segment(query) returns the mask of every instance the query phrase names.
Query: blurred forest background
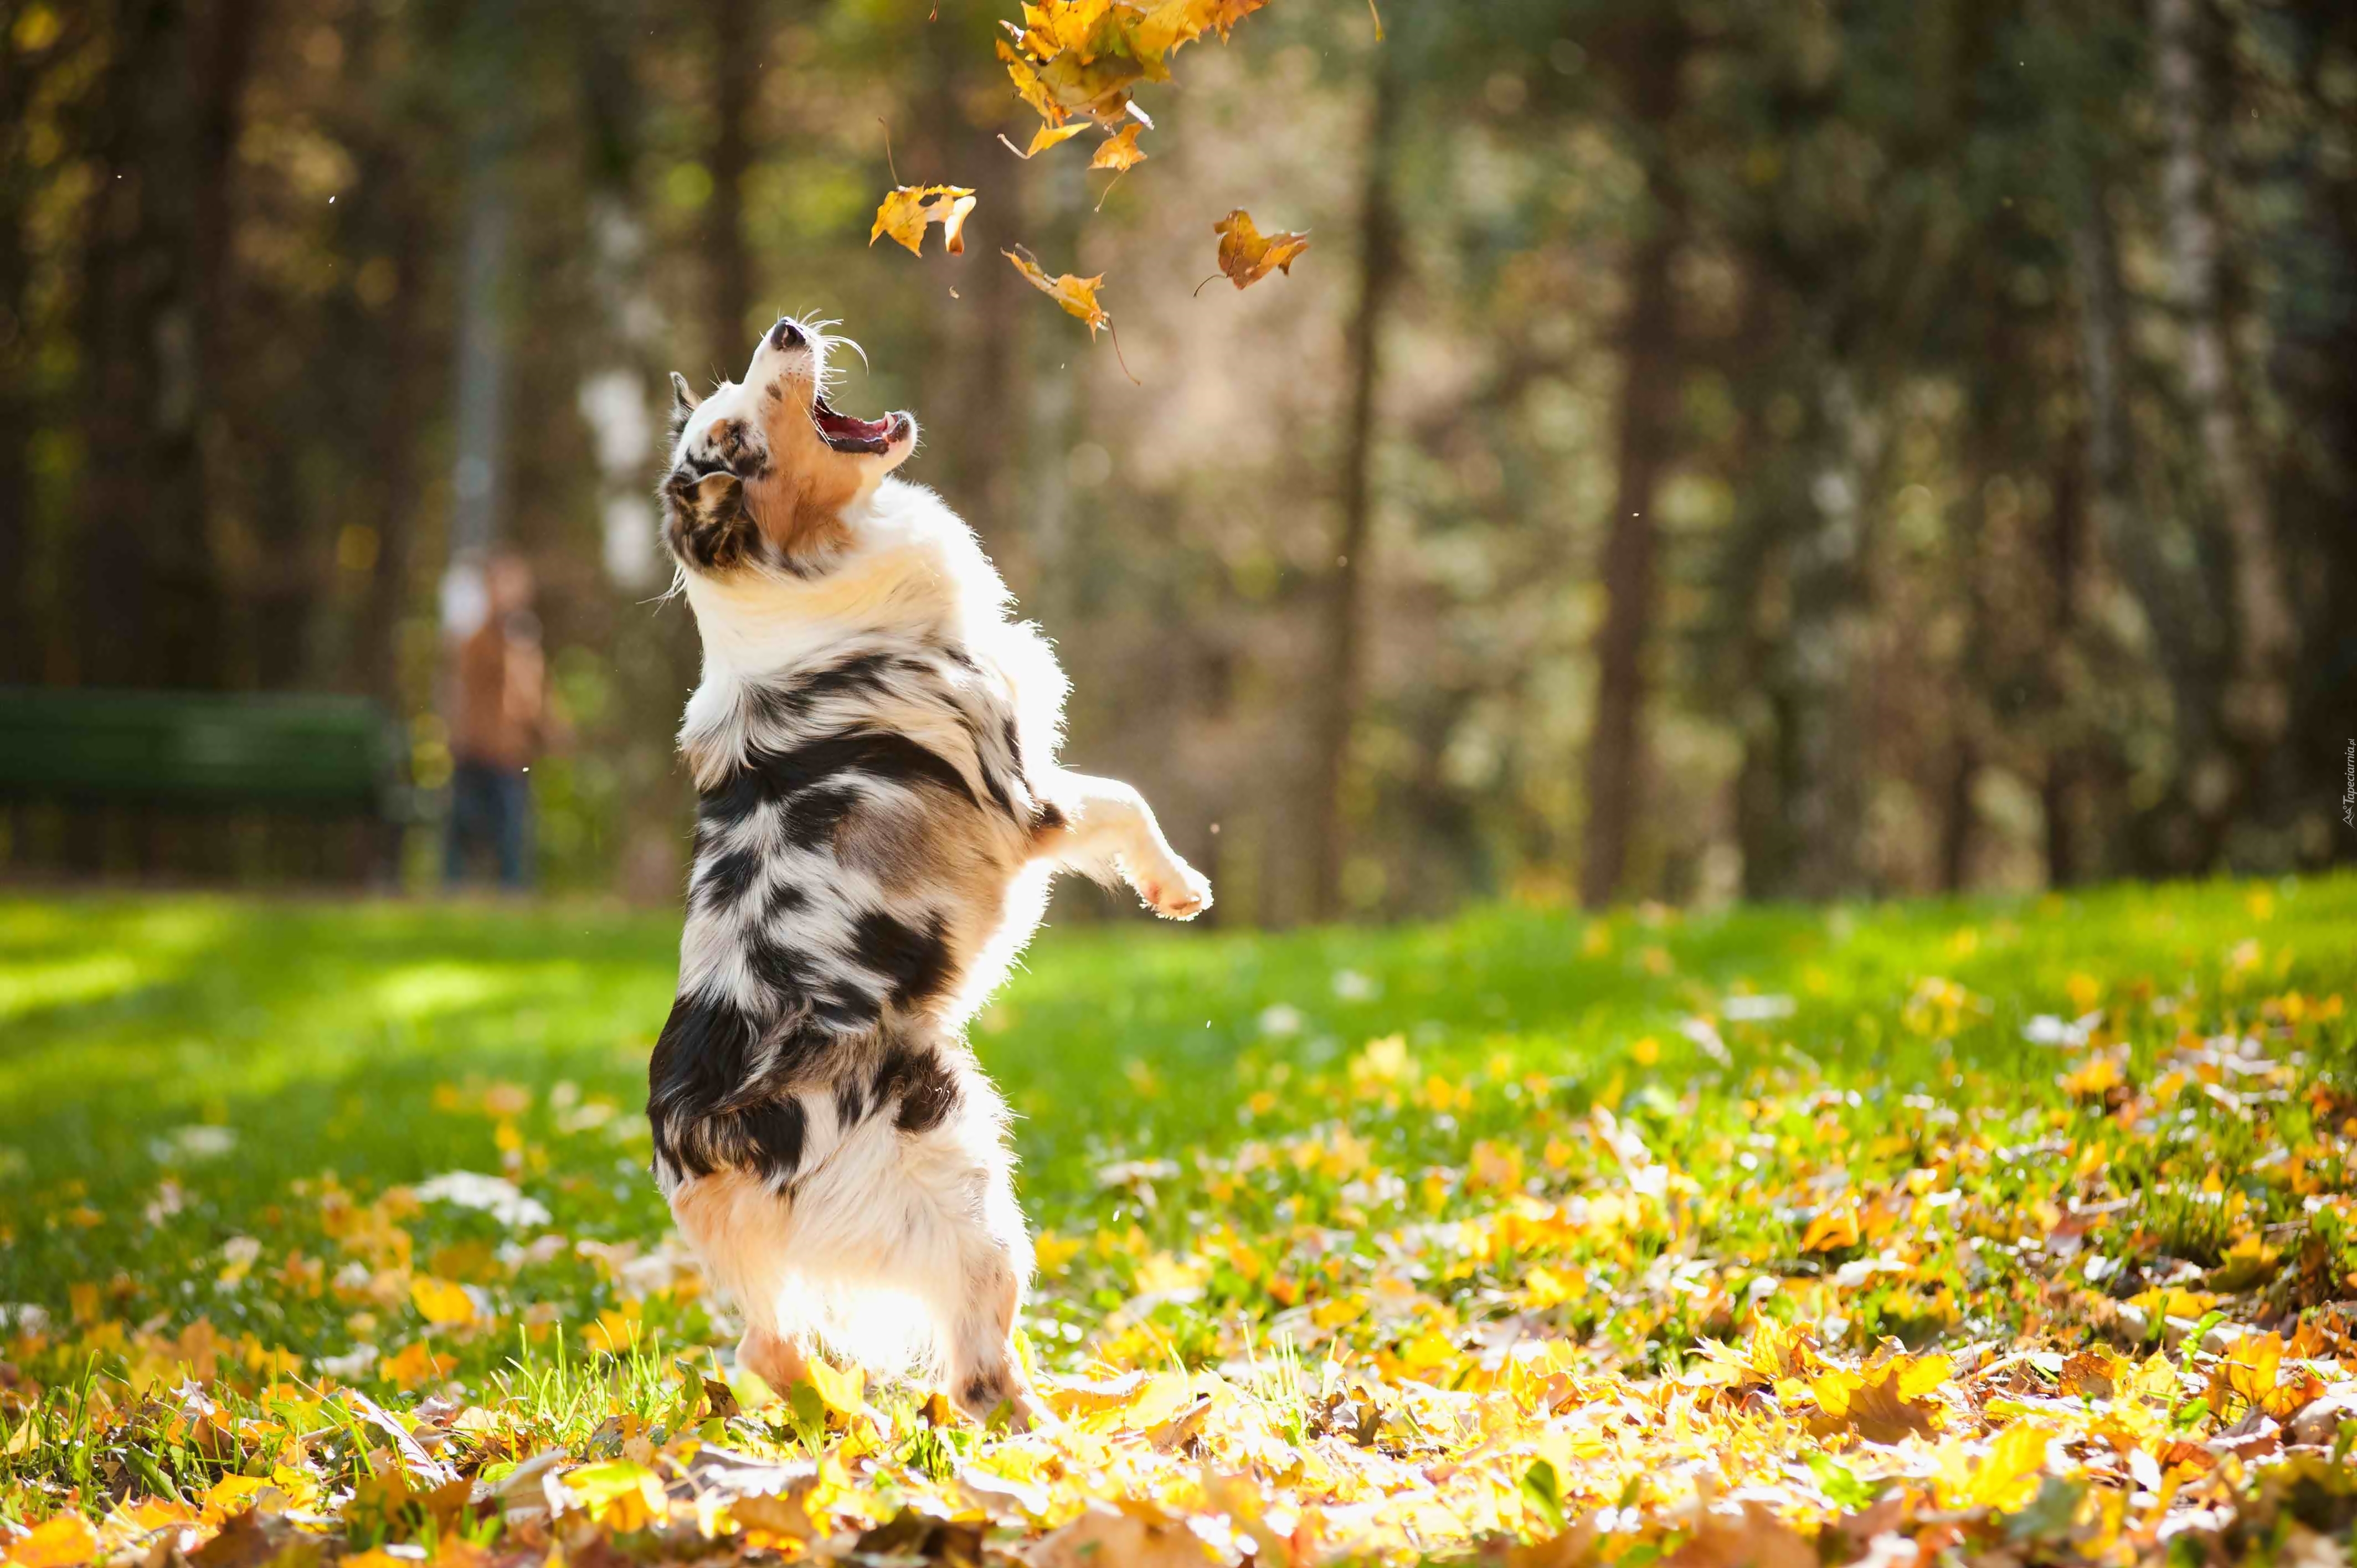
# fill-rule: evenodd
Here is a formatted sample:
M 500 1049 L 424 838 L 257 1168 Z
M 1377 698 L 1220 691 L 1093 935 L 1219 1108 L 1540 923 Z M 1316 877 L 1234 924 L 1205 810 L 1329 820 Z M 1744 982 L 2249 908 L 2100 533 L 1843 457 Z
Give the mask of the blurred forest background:
M 2343 0 L 1384 1 L 1380 44 L 1365 0 L 1279 0 L 1143 91 L 1150 160 L 1110 185 L 1079 143 L 1018 162 L 1033 125 L 991 52 L 1002 0 L 4 0 L 0 18 L 0 684 L 367 693 L 401 716 L 419 785 L 448 776 L 436 697 L 443 581 L 456 555 L 500 541 L 528 553 L 572 744 L 534 770 L 546 885 L 675 897 L 691 800 L 670 741 L 697 658 L 685 605 L 662 604 L 653 503 L 665 372 L 733 374 L 781 309 L 839 317 L 872 358 L 834 401 L 853 413 L 913 408 L 928 438 L 909 468 L 972 521 L 1075 677 L 1070 757 L 1139 783 L 1239 924 L 1436 912 L 1469 899 L 1819 897 L 2319 865 L 2357 856 L 2342 811 L 2344 747 L 2357 733 L 2357 12 Z M 249 839 L 24 805 L 0 813 L 14 875 L 274 875 Z M 979 189 L 962 258 L 866 243 L 897 177 Z M 1314 237 L 1305 258 L 1244 294 L 1214 280 L 1212 223 L 1232 207 Z M 997 252 L 1014 242 L 1103 285 L 1128 366 L 1028 287 Z

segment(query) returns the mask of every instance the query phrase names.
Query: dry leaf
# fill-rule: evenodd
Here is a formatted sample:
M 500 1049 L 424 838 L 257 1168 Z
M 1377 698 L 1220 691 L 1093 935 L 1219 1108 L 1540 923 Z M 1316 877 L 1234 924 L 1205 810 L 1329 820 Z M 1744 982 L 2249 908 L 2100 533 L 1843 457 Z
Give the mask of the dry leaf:
M 998 139 L 1018 156 L 1027 160 L 1048 149 L 1077 135 L 1088 128 L 1090 122 L 1083 120 L 1074 120 L 1061 125 L 1044 125 L 1035 132 L 1027 148 L 1018 149 L 1002 134 Z
M 926 228 L 934 221 L 942 224 L 946 249 L 951 255 L 963 254 L 963 225 L 978 199 L 973 188 L 950 186 L 908 187 L 896 187 L 879 205 L 871 231 L 870 244 L 887 234 L 914 253 L 921 255 L 921 242 Z
M 1272 269 L 1289 273 L 1290 263 L 1308 248 L 1308 233 L 1277 230 L 1264 236 L 1256 228 L 1247 211 L 1238 208 L 1213 226 L 1220 238 L 1217 261 L 1222 271 L 1239 291 L 1266 276 Z
M 1141 126 L 1133 123 L 1100 145 L 1088 166 L 1092 169 L 1110 169 L 1123 173 L 1147 158 L 1148 155 L 1137 147 L 1136 141 Z
M 1003 252 L 1026 278 L 1071 315 L 1088 324 L 1092 338 L 1098 328 L 1110 326 L 1110 316 L 1097 302 L 1096 290 L 1103 281 L 1103 274 L 1086 278 L 1062 274 L 1050 279 L 1027 249 L 1019 247 Z

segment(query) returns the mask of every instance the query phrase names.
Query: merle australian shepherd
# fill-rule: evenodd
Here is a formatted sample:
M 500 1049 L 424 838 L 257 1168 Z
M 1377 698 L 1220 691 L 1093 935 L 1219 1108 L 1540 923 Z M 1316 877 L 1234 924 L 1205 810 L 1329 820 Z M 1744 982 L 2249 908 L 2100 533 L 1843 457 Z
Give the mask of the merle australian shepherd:
M 1210 906 L 1209 884 L 1173 852 L 1134 788 L 1066 770 L 1056 762 L 1065 679 L 1038 630 L 1010 618 L 1009 593 L 967 526 L 931 491 L 891 477 L 918 440 L 909 413 L 863 422 L 830 407 L 824 325 L 781 317 L 762 338 L 743 377 L 698 401 L 679 376 L 662 533 L 700 630 L 705 663 L 679 736 L 700 796 L 676 999 L 649 1067 L 655 1174 L 679 1226 L 746 1323 L 737 1361 L 782 1391 L 801 1374 L 814 1340 L 850 1343 L 900 1307 L 906 1337 L 968 1413 L 1029 1423 L 1040 1412 L 1011 1343 L 1032 1253 L 1012 1187 L 1005 1103 L 967 1045 L 963 1028 L 1037 926 L 1056 870 L 1125 879 L 1157 914 L 1184 920 Z

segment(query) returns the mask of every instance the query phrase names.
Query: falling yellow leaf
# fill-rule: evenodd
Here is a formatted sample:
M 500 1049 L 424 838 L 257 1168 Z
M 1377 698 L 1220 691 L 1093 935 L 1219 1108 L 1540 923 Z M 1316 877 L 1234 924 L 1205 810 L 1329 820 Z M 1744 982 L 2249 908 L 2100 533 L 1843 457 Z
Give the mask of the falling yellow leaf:
M 1124 172 L 1147 158 L 1148 155 L 1137 147 L 1136 139 L 1142 127 L 1133 122 L 1117 134 L 1100 144 L 1088 166 L 1092 169 L 1108 169 Z
M 1086 322 L 1093 337 L 1098 328 L 1111 326 L 1110 316 L 1098 303 L 1095 292 L 1103 281 L 1103 274 L 1086 278 L 1063 274 L 1050 279 L 1027 249 L 1018 248 L 1003 252 L 1025 278 L 1052 299 L 1069 314 Z
M 921 254 L 921 243 L 926 228 L 934 221 L 942 224 L 946 252 L 953 256 L 963 252 L 963 225 L 978 200 L 973 189 L 952 186 L 896 187 L 879 205 L 871 230 L 870 245 L 887 234 L 915 254 Z
M 1218 265 L 1238 291 L 1265 277 L 1272 269 L 1289 274 L 1290 263 L 1307 250 L 1309 242 L 1307 233 L 1278 230 L 1263 236 L 1246 210 L 1237 208 L 1214 225 L 1214 231 L 1219 235 Z
M 1049 148 L 1073 137 L 1090 127 L 1087 120 L 1074 120 L 1061 125 L 1043 125 L 1035 132 L 1026 148 L 1018 149 L 1002 134 L 998 138 L 1020 157 L 1027 160 Z
M 412 1299 L 419 1313 L 430 1323 L 438 1326 L 463 1325 L 474 1320 L 476 1314 L 472 1300 L 463 1286 L 452 1281 L 427 1275 L 417 1275 L 411 1282 Z

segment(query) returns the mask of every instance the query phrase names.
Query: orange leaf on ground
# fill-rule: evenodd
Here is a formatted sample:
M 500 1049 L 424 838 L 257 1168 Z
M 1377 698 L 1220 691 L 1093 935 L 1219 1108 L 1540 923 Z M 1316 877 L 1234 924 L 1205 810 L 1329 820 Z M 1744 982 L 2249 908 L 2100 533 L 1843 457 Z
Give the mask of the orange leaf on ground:
M 65 1512 L 44 1522 L 11 1547 L 6 1560 L 16 1568 L 74 1568 L 98 1555 L 98 1541 L 91 1523 L 78 1513 Z

